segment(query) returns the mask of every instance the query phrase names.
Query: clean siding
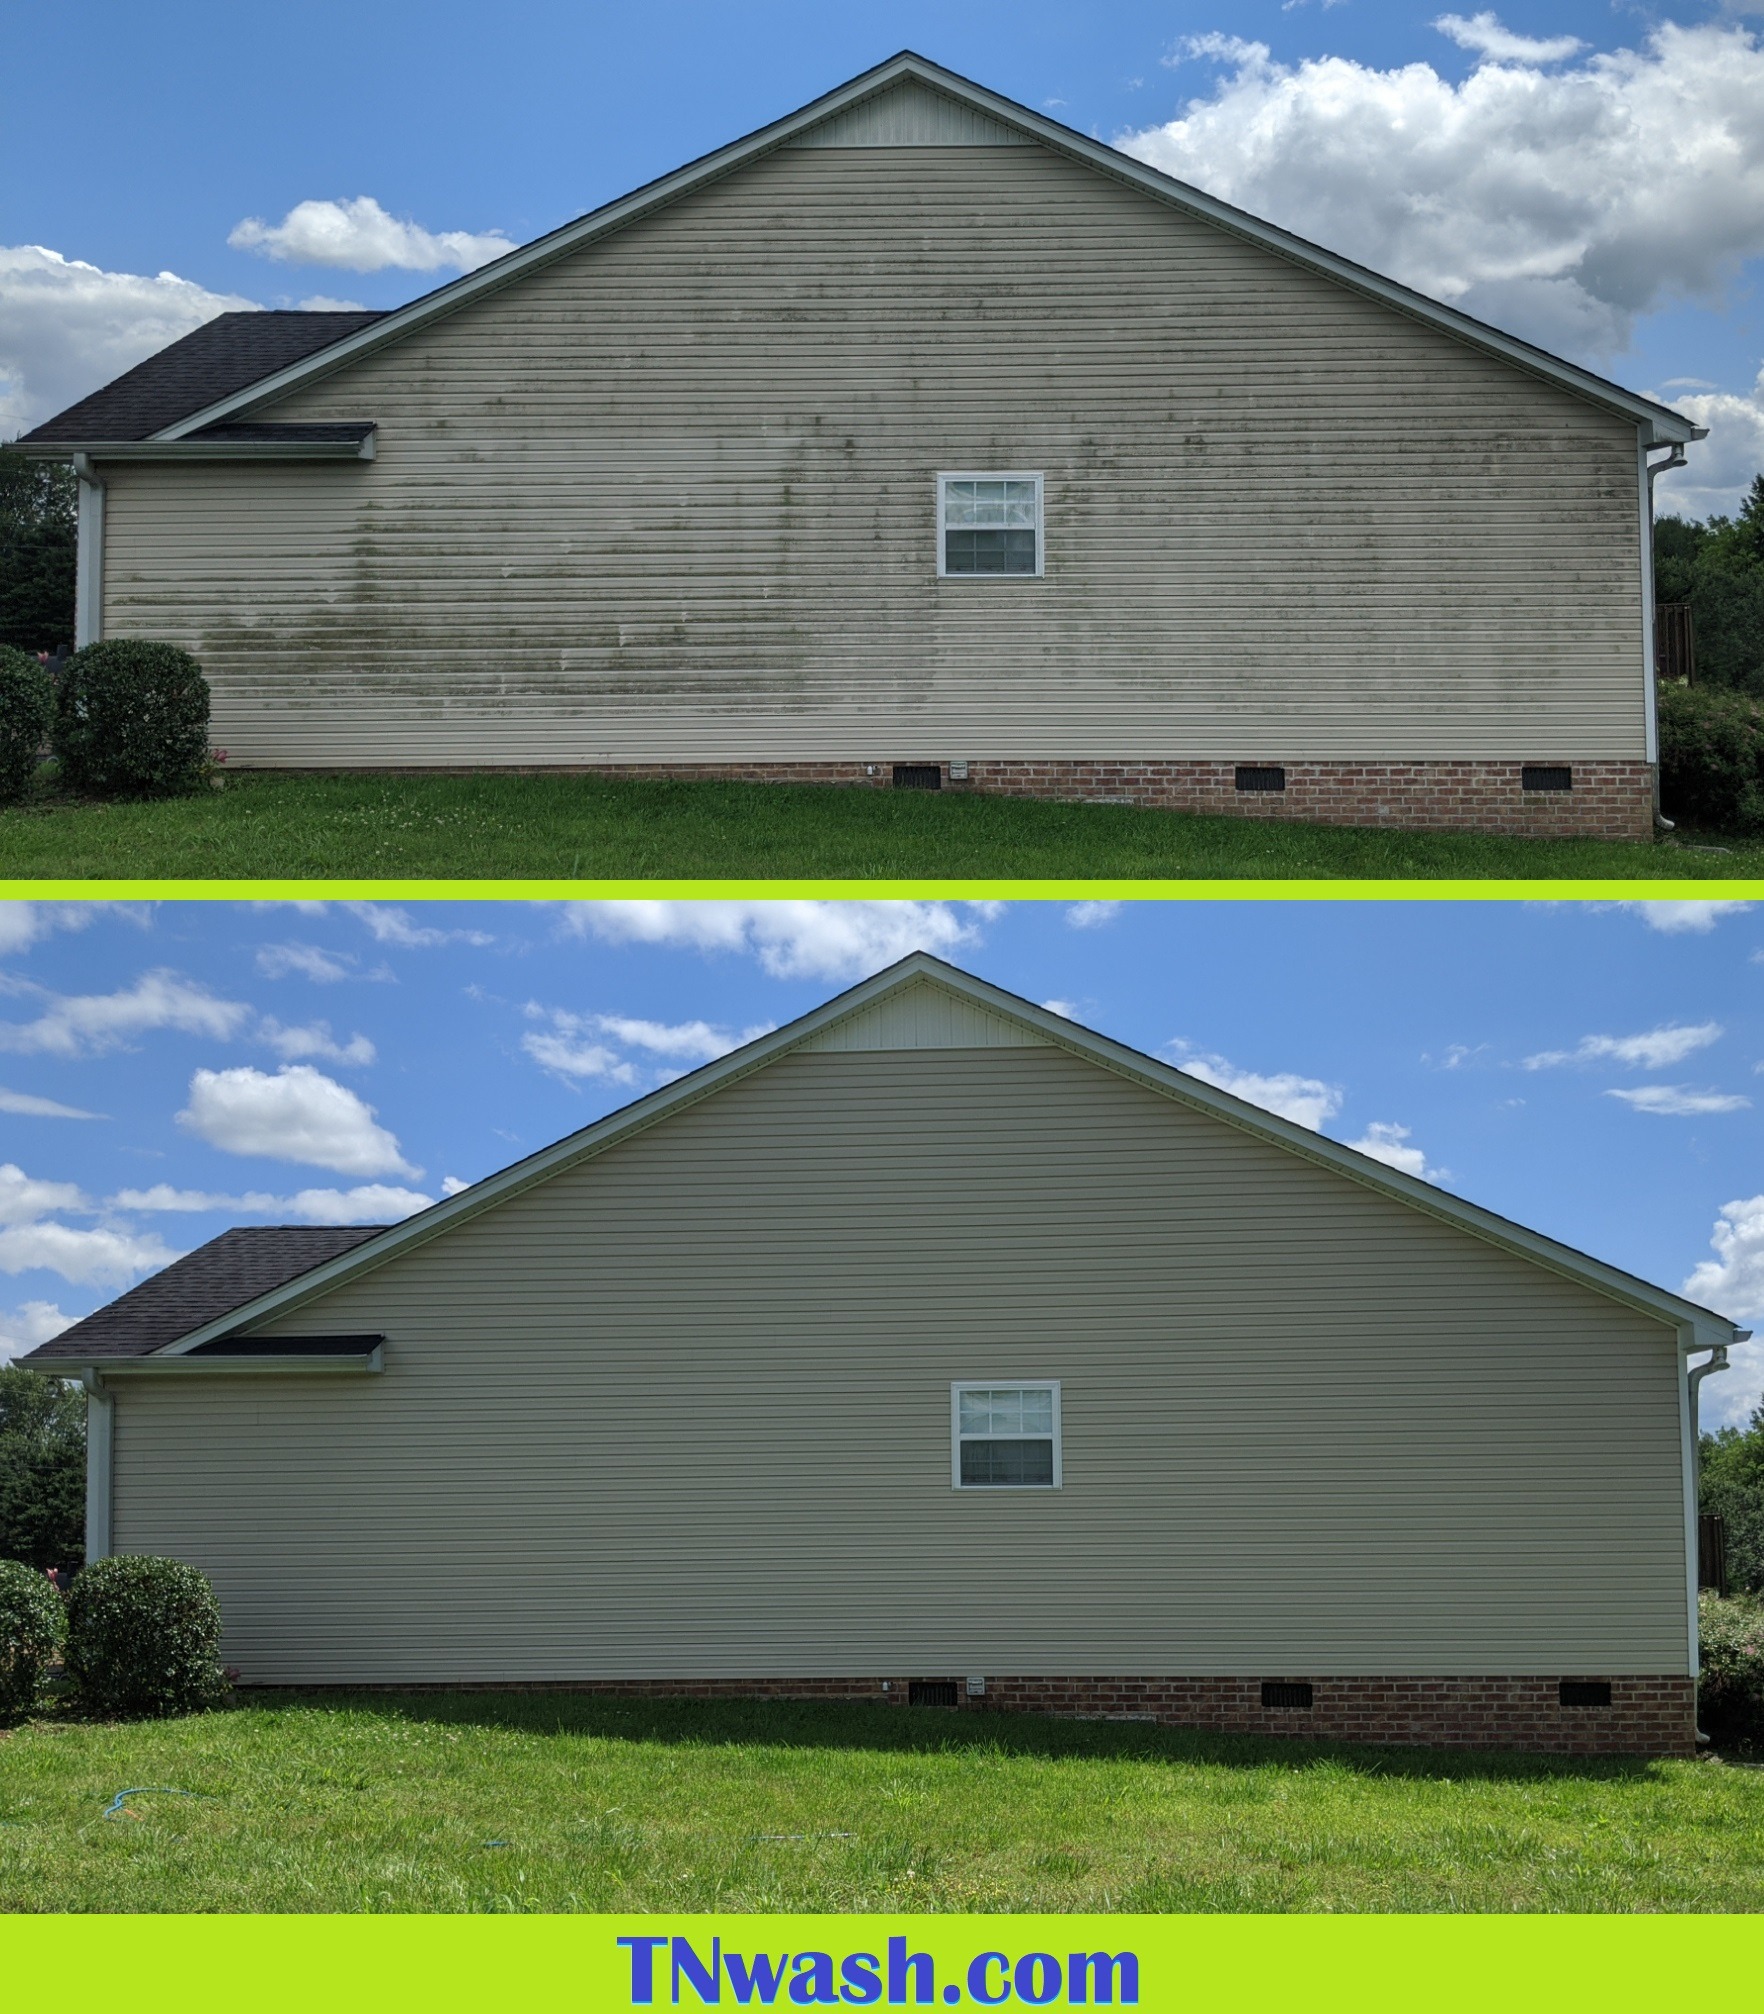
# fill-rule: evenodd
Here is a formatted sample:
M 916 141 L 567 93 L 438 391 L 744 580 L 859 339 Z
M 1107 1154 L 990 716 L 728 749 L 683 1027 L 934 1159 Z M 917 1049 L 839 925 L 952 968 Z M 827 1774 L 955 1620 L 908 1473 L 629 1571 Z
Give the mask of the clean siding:
M 194 648 L 214 681 L 216 736 L 235 762 L 335 766 L 840 759 L 1642 759 L 1646 748 L 1634 424 L 1038 144 L 784 148 L 265 409 L 275 420 L 377 419 L 378 460 L 364 465 L 117 465 L 109 469 L 108 632 L 166 637 Z M 1044 469 L 1047 575 L 1036 581 L 937 580 L 932 479 L 941 467 Z
M 276 1333 L 385 1332 L 386 1372 L 376 1379 L 226 1378 L 129 1383 L 117 1393 L 115 1547 L 183 1556 L 214 1575 L 228 1619 L 227 1656 L 257 1682 L 895 1673 L 1381 1674 L 1682 1671 L 1686 1620 L 1675 1337 L 1668 1327 L 1054 1047 L 995 1049 L 796 1053 L 284 1319 Z M 1024 1376 L 1064 1380 L 1065 1489 L 957 1494 L 949 1488 L 949 1381 Z

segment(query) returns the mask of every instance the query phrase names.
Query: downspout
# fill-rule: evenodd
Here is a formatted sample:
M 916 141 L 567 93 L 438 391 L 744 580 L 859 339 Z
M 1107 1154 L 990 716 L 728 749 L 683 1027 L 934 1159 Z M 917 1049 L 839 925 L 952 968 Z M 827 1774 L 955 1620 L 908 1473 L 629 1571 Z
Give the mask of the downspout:
M 1700 1535 L 1699 1528 L 1700 1486 L 1700 1433 L 1698 1417 L 1699 1386 L 1705 1377 L 1730 1369 L 1727 1352 L 1729 1345 L 1703 1345 L 1711 1350 L 1707 1361 L 1689 1369 L 1684 1383 L 1688 1448 L 1686 1468 L 1687 1536 L 1691 1654 L 1691 1674 L 1694 1682 L 1700 1679 L 1700 1650 L 1698 1596 L 1700 1592 Z M 1751 1331 L 1735 1330 L 1734 1342 L 1749 1341 Z M 1710 1739 L 1699 1726 L 1696 1739 L 1701 1745 Z
M 1643 653 L 1645 692 L 1645 756 L 1653 772 L 1653 822 L 1658 832 L 1675 830 L 1673 822 L 1662 816 L 1659 800 L 1659 747 L 1658 743 L 1655 590 L 1653 553 L 1654 481 L 1662 472 L 1687 465 L 1683 443 L 1664 443 L 1648 439 L 1649 429 L 1640 427 L 1638 457 L 1640 476 Z M 1651 447 L 1668 446 L 1667 457 L 1657 462 L 1647 460 Z M 1707 429 L 1698 429 L 1694 438 L 1705 438 Z
M 78 480 L 77 565 L 75 648 L 82 648 L 101 639 L 103 628 L 104 561 L 106 487 L 87 454 L 77 451 L 71 459 Z
M 99 1373 L 89 1368 L 81 1374 L 87 1395 L 87 1458 L 85 1535 L 87 1565 L 111 1555 L 112 1543 L 114 1395 L 104 1390 Z

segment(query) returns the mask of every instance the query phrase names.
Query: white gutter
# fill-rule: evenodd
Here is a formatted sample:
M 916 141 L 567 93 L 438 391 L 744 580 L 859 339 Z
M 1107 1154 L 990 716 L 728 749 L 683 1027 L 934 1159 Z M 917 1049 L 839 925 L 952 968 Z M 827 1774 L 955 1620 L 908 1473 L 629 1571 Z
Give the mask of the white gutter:
M 94 455 L 107 461 L 180 462 L 196 461 L 375 460 L 375 436 L 371 431 L 359 440 L 272 440 L 266 441 L 204 440 L 89 442 L 75 450 L 64 444 L 39 444 L 18 450 L 31 458 L 42 460 L 72 460 L 77 467 Z
M 87 1367 L 81 1375 L 87 1393 L 86 1500 L 85 1532 L 87 1565 L 109 1556 L 112 1548 L 113 1454 L 114 1401 L 96 1371 Z
M 89 1377 L 100 1373 L 108 1380 L 166 1376 L 309 1375 L 345 1376 L 381 1373 L 384 1369 L 382 1349 L 377 1346 L 371 1352 L 330 1355 L 249 1356 L 201 1355 L 153 1356 L 136 1359 L 107 1360 L 86 1370 Z
M 83 450 L 71 456 L 78 483 L 77 552 L 75 639 L 76 650 L 101 639 L 103 631 L 105 485 Z

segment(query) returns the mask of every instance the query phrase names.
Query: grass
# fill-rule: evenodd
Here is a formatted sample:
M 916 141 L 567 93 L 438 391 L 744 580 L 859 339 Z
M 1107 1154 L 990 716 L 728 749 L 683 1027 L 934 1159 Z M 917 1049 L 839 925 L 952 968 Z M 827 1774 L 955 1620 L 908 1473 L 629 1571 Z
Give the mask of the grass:
M 59 796 L 47 785 L 27 804 L 0 811 L 0 879 L 556 879 L 1235 879 L 1240 878 L 1713 879 L 1764 874 L 1764 842 L 1708 840 L 1699 845 L 1536 840 L 1322 827 L 953 793 L 622 780 L 552 774 L 394 775 L 233 773 L 219 790 L 169 802 L 101 804 Z
M 1757 1911 L 1764 1906 L 1764 1771 L 1705 1762 L 1580 1761 L 1201 1737 L 1140 1726 L 847 1706 L 593 1700 L 582 1696 L 458 1692 L 439 1695 L 274 1695 L 213 1715 L 131 1726 L 46 1719 L 0 1737 L 0 1907 L 16 1911 L 1580 1911 Z M 116 1818 L 102 1816 L 120 1790 L 134 1791 Z

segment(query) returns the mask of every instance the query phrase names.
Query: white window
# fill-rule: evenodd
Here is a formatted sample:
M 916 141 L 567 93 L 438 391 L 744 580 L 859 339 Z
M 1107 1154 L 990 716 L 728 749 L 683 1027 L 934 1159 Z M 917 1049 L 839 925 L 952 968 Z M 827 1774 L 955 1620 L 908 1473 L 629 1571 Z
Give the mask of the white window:
M 1062 1486 L 1059 1382 L 997 1383 L 975 1381 L 952 1384 L 952 1481 L 955 1488 L 1058 1488 Z
M 1043 572 L 1042 501 L 1044 480 L 1039 472 L 944 472 L 937 479 L 938 539 L 938 574 L 943 577 L 1007 577 L 1038 576 Z

